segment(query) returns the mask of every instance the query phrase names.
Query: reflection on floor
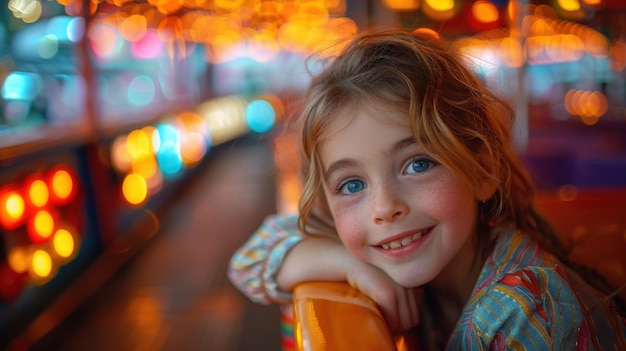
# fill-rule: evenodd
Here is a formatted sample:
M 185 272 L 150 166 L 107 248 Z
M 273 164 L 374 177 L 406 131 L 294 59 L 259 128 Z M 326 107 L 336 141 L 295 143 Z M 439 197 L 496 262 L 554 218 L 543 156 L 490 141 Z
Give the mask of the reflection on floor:
M 241 245 L 268 214 L 276 211 L 276 192 L 272 151 L 268 141 L 242 140 L 219 153 L 177 200 L 177 204 L 161 220 L 161 230 L 126 264 L 103 286 L 60 325 L 30 349 L 35 350 L 215 350 L 219 351 L 280 350 L 279 312 L 275 306 L 263 306 L 252 304 L 230 285 L 226 275 L 227 262 L 235 249 Z

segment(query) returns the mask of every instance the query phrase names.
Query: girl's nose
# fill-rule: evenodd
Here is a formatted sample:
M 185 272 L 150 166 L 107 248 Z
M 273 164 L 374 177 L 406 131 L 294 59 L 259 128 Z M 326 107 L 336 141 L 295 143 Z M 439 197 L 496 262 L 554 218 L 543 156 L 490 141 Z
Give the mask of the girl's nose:
M 377 186 L 372 195 L 373 204 L 372 205 L 373 219 L 376 224 L 381 224 L 387 222 L 391 222 L 403 217 L 409 212 L 409 207 L 403 196 L 401 190 L 392 185 L 385 185 L 383 186 Z

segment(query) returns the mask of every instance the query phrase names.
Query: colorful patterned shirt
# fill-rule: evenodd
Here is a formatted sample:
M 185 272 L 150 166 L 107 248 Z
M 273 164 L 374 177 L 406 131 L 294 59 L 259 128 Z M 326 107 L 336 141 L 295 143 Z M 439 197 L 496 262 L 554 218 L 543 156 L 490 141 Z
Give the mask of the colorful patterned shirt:
M 528 236 L 518 231 L 510 230 L 499 238 L 493 251 L 484 265 L 470 297 L 454 330 L 445 344 L 447 350 L 626 350 L 626 319 L 618 314 L 615 303 L 594 289 L 552 255 L 540 249 L 539 245 Z M 285 255 L 290 249 L 305 237 L 297 229 L 297 215 L 282 216 L 269 216 L 261 227 L 232 257 L 229 269 L 229 276 L 234 285 L 253 301 L 266 304 L 291 302 L 291 293 L 278 290 L 275 277 Z
M 483 267 L 473 292 L 463 311 L 462 315 L 448 341 L 448 350 L 626 350 L 626 319 L 618 314 L 615 302 L 609 299 L 586 283 L 581 277 L 562 264 L 552 255 L 540 249 L 539 245 L 526 234 L 512 230 L 499 238 L 495 248 Z

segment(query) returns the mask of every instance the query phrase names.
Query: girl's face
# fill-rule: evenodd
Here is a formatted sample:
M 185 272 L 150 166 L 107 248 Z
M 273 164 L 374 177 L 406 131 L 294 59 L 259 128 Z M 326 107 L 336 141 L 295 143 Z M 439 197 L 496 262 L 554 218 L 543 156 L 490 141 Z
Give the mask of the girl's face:
M 409 129 L 407 117 L 398 112 L 375 104 L 375 108 L 345 109 L 336 117 L 337 121 L 319 147 L 323 168 L 324 189 L 339 237 L 347 249 L 357 258 L 380 268 L 401 285 L 407 287 L 421 286 L 434 280 L 444 283 L 458 278 L 460 272 L 469 272 L 476 254 L 472 239 L 475 235 L 478 203 L 474 191 L 465 183 L 416 144 Z

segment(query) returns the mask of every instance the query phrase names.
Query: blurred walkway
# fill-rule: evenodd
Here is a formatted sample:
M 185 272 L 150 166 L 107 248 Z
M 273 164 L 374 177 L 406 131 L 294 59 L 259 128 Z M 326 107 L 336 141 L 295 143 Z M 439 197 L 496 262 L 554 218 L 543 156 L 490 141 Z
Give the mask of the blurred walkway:
M 133 350 L 280 351 L 279 313 L 275 307 L 253 305 L 231 286 L 226 276 L 226 268 L 231 255 L 260 224 L 264 217 L 276 209 L 273 155 L 268 142 L 239 140 L 227 149 L 220 150 L 180 196 L 176 203 L 161 220 L 161 230 L 121 269 L 63 323 L 34 346 L 31 350 L 95 351 L 102 350 Z

